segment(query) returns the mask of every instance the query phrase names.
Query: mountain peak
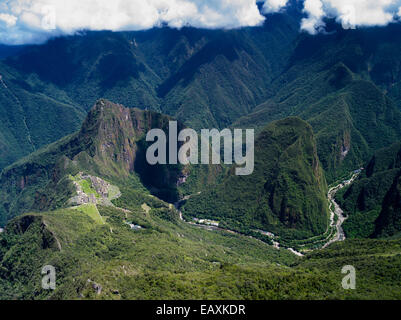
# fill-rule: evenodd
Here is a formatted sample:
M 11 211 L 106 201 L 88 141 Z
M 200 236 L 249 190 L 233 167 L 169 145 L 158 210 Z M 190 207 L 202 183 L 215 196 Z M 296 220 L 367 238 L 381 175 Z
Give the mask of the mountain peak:
M 116 118 L 119 119 L 123 122 L 130 120 L 130 110 L 119 104 L 116 104 L 106 99 L 99 99 L 90 110 L 81 128 L 81 132 L 85 132 L 94 129 L 94 125 L 98 125 L 103 122 L 107 122 L 116 120 Z
M 267 230 L 276 234 L 285 234 L 289 229 L 305 238 L 323 233 L 327 227 L 328 211 L 326 197 L 327 187 L 323 171 L 320 165 L 316 150 L 316 143 L 310 124 L 297 117 L 291 117 L 273 122 L 263 129 L 255 142 L 255 171 L 251 176 L 239 177 L 232 175 L 227 176 L 222 184 L 188 200 L 183 209 L 184 214 L 190 217 L 194 216 L 203 218 L 224 220 L 231 228 L 239 230 L 237 226 L 242 224 L 242 228 Z

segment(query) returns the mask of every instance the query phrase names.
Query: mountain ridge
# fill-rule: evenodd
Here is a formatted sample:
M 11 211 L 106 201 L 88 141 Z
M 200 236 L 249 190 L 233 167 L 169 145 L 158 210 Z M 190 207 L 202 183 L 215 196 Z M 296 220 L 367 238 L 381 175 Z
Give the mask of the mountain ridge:
M 159 128 L 168 132 L 168 123 L 173 118 L 151 111 L 145 111 L 133 108 L 129 109 L 101 98 L 92 108 L 82 126 L 81 130 L 58 141 L 36 152 L 3 170 L 0 177 L 0 195 L 1 199 L 0 214 L 3 222 L 16 215 L 27 211 L 56 209 L 63 206 L 74 191 L 69 175 L 74 176 L 81 171 L 129 186 L 130 185 L 143 190 L 149 189 L 155 194 L 172 202 L 176 201 L 180 192 L 190 192 L 191 188 L 199 187 L 199 183 L 204 183 L 205 188 L 217 178 L 219 170 L 216 166 L 193 167 L 177 165 L 149 165 L 144 157 L 148 143 L 145 140 L 146 133 L 153 128 Z M 188 185 L 176 185 L 181 176 L 187 176 L 192 173 L 196 176 L 197 181 L 188 180 Z M 183 129 L 182 124 L 178 126 Z
M 207 192 L 191 197 L 183 207 L 184 216 L 220 220 L 222 225 L 226 225 L 232 229 L 247 233 L 252 229 L 259 229 L 292 237 L 307 238 L 325 232 L 328 226 L 327 185 L 318 157 L 315 143 L 311 126 L 299 118 L 292 117 L 273 122 L 260 133 L 255 142 L 255 170 L 252 175 L 243 177 L 234 176 L 232 169 L 221 183 Z M 208 201 L 213 198 L 213 202 Z

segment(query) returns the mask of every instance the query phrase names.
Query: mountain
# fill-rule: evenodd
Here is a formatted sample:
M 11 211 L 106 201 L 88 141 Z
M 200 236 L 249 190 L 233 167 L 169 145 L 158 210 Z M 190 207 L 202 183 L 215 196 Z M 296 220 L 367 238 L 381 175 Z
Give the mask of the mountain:
M 382 210 L 378 218 L 375 222 L 375 229 L 374 236 L 379 237 L 401 237 L 401 205 L 401 171 L 394 180 L 394 181 L 383 202 Z
M 335 244 L 301 258 L 284 248 L 278 248 L 250 236 L 221 228 L 211 229 L 185 222 L 173 205 L 157 197 L 162 197 L 170 201 L 179 195 L 201 194 L 190 198 L 185 206 L 194 205 L 207 194 L 223 195 L 223 188 L 229 196 L 216 204 L 233 205 L 224 201 L 238 196 L 246 202 L 260 192 L 260 217 L 249 211 L 248 222 L 237 215 L 221 227 L 240 229 L 234 221 L 244 222 L 244 226 L 250 227 L 249 221 L 259 221 L 259 227 L 268 218 L 282 235 L 301 236 L 324 231 L 328 221 L 325 178 L 318 159 L 311 126 L 300 119 L 293 117 L 271 123 L 259 135 L 255 148 L 255 170 L 254 175 L 239 177 L 233 175 L 234 167 L 221 183 L 215 180 L 223 169 L 219 166 L 167 166 L 150 168 L 143 162 L 144 134 L 151 128 L 166 129 L 171 117 L 155 112 L 129 108 L 101 99 L 90 110 L 80 130 L 36 152 L 3 170 L 0 180 L 1 219 L 7 220 L 4 232 L 0 232 L 0 299 L 368 299 L 399 299 L 401 290 L 397 280 L 400 266 L 400 241 L 353 240 Z M 338 271 L 349 263 L 358 270 L 358 290 L 343 290 L 340 285 L 343 275 Z M 52 265 L 56 271 L 56 290 L 43 290 L 42 285 L 42 267 Z M 235 207 L 241 210 L 254 204 L 237 202 Z
M 194 192 L 192 188 L 205 187 L 214 182 L 220 170 L 218 166 L 204 166 L 158 165 L 151 166 L 146 162 L 145 155 L 148 144 L 145 140 L 146 133 L 153 128 L 164 129 L 168 134 L 168 125 L 171 118 L 156 112 L 139 110 L 135 108 L 129 109 L 101 98 L 90 111 L 79 131 L 37 151 L 2 171 L 0 178 L 0 222 L 4 222 L 15 216 L 25 212 L 54 209 L 65 206 L 67 201 L 74 194 L 73 177 L 82 172 L 95 176 L 99 176 L 128 187 L 134 187 L 143 190 L 149 189 L 154 194 L 161 198 L 174 203 L 182 193 Z M 181 177 L 185 177 L 184 183 L 177 183 Z M 180 124 L 179 129 L 184 127 Z
M 24 46 L 22 45 L 14 45 L 16 46 L 10 45 L 2 45 L 1 43 L 0 48 L 0 59 L 3 59 L 16 54 L 24 49 Z
M 291 116 L 297 116 L 311 124 L 316 135 L 319 156 L 330 183 L 365 163 L 377 149 L 388 146 L 401 139 L 399 103 L 401 76 L 398 59 L 401 43 L 397 36 L 401 29 L 400 24 L 391 24 L 387 27 L 344 30 L 332 21 L 328 21 L 327 33 L 313 36 L 298 32 L 302 15 L 299 2 L 292 1 L 284 13 L 268 15 L 264 26 L 231 30 L 208 30 L 189 28 L 178 30 L 164 27 L 140 32 L 87 32 L 79 35 L 56 38 L 42 45 L 26 46 L 6 55 L 0 64 L 0 73 L 9 90 L 0 87 L 4 96 L 0 103 L 2 114 L 0 142 L 1 168 L 43 146 L 77 130 L 93 102 L 102 97 L 130 107 L 156 111 L 172 116 L 194 129 L 209 128 L 242 127 L 263 129 L 269 122 Z
M 158 180 L 143 181 L 141 153 L 144 133 L 151 128 L 164 128 L 171 118 L 158 113 L 125 107 L 101 99 L 91 109 L 80 131 L 42 149 L 4 170 L 0 179 L 0 192 L 3 218 L 10 219 L 0 234 L 0 299 L 270 299 L 400 299 L 399 277 L 401 241 L 355 240 L 335 244 L 301 258 L 284 248 L 277 248 L 252 237 L 229 230 L 204 228 L 185 222 L 173 205 L 155 197 L 160 186 L 171 191 L 170 180 L 181 191 L 175 180 L 180 172 L 185 172 L 188 182 L 195 170 L 195 179 L 200 183 L 186 192 L 206 194 L 214 189 L 209 180 L 217 175 L 221 169 L 206 165 L 203 172 L 193 168 L 153 168 L 158 174 Z M 298 118 L 289 118 L 272 123 L 264 129 L 258 138 L 255 151 L 256 157 L 254 176 L 240 177 L 230 175 L 215 189 L 217 194 L 225 187 L 229 197 L 246 195 L 256 197 L 250 193 L 255 192 L 272 200 L 272 207 L 267 207 L 268 218 L 280 225 L 282 233 L 290 226 L 289 233 L 293 234 L 298 230 L 305 234 L 327 225 L 326 185 L 316 152 L 316 147 L 310 125 Z M 358 290 L 343 290 L 340 285 L 343 275 L 339 271 L 345 265 L 350 264 L 358 270 Z M 52 265 L 56 271 L 56 290 L 43 290 L 42 285 L 42 270 L 45 265 Z M 237 209 L 244 209 L 242 202 L 236 202 Z M 199 201 L 194 197 L 187 202 L 195 204 Z
M 296 256 L 286 250 L 277 250 L 263 243 L 244 236 L 219 232 L 215 233 L 193 227 L 179 220 L 178 213 L 169 204 L 159 200 L 144 191 L 121 188 L 123 194 L 111 204 L 87 204 L 46 212 L 29 213 L 14 219 L 7 224 L 4 233 L 0 233 L 0 300 L 9 299 L 153 299 L 161 298 L 172 299 L 245 297 L 253 294 L 251 289 L 247 289 L 248 280 L 256 281 L 260 275 L 255 266 L 250 269 L 251 274 L 243 278 L 237 270 L 248 270 L 242 264 L 256 264 L 260 269 L 276 270 L 276 262 L 287 266 L 296 260 Z M 43 290 L 41 286 L 41 271 L 44 265 L 55 266 L 57 279 L 56 290 Z M 222 281 L 216 281 L 223 273 L 227 279 L 223 281 L 231 287 L 221 291 L 216 289 Z M 229 279 L 236 279 L 241 282 L 242 289 L 235 289 Z
M 94 100 L 105 98 L 127 106 L 156 111 L 171 115 L 194 129 L 226 127 L 239 117 L 245 115 L 255 106 L 264 100 L 267 87 L 273 78 L 278 75 L 285 64 L 298 32 L 298 22 L 296 16 L 273 15 L 264 26 L 257 29 L 247 28 L 236 30 L 208 30 L 185 28 L 178 30 L 165 27 L 139 32 L 90 32 L 80 35 L 55 38 L 42 45 L 26 46 L 9 54 L 5 54 L 0 62 L 0 73 L 3 81 L 0 85 L 0 109 L 2 113 L 0 125 L 0 169 L 39 148 L 77 130 Z
M 366 169 L 361 175 L 358 180 L 351 185 L 348 189 L 344 190 L 337 195 L 338 200 L 341 206 L 349 217 L 344 226 L 344 230 L 348 237 L 365 237 L 392 236 L 400 229 L 397 220 L 400 216 L 397 207 L 397 201 L 398 183 L 401 172 L 401 143 L 397 142 L 389 147 L 378 150 L 366 164 Z
M 400 47 L 398 40 L 394 42 L 394 32 L 401 29 L 399 25 L 392 25 L 386 28 L 372 28 L 357 30 L 343 30 L 338 26 L 329 34 L 313 36 L 306 35 L 300 36 L 288 64 L 283 72 L 271 85 L 269 92 L 270 97 L 249 114 L 237 120 L 233 126 L 249 127 L 254 125 L 261 130 L 268 122 L 288 116 L 297 116 L 311 124 L 316 135 L 319 157 L 326 172 L 328 181 L 332 183 L 338 178 L 359 167 L 368 160 L 376 150 L 388 146 L 401 139 L 401 117 L 397 98 L 392 87 L 396 84 L 379 80 L 386 77 L 380 77 L 376 74 L 381 70 L 381 61 L 384 57 L 381 52 L 385 49 L 395 53 Z M 392 65 L 394 69 L 394 82 L 398 80 L 397 65 Z
M 221 225 L 227 226 L 232 229 L 248 232 L 251 228 L 265 230 L 282 235 L 291 234 L 290 238 L 305 238 L 324 233 L 328 225 L 327 189 L 325 177 L 318 158 L 314 136 L 310 125 L 298 118 L 289 118 L 270 123 L 259 135 L 255 143 L 255 169 L 252 175 L 246 176 L 236 176 L 233 168 L 220 184 L 208 191 L 196 196 L 191 197 L 184 206 L 183 211 L 184 215 L 190 218 L 194 217 L 212 219 L 221 221 Z
M 278 250 L 246 237 L 194 228 L 183 224 L 165 221 L 158 216 L 163 209 L 154 209 L 147 215 L 139 208 L 128 215 L 128 220 L 134 216 L 146 226 L 146 231 L 133 231 L 124 222 L 124 211 L 103 207 L 98 211 L 102 218 L 107 216 L 107 224 L 96 222 L 87 213 L 74 210 L 66 210 L 25 216 L 15 220 L 8 225 L 6 234 L 0 234 L 0 299 L 208 299 L 227 298 L 248 299 L 306 299 L 383 298 L 392 299 L 399 298 L 399 289 L 391 278 L 398 274 L 399 261 L 396 254 L 400 242 L 360 243 L 350 243 L 346 249 L 343 244 L 300 262 L 288 251 Z M 344 260 L 356 266 L 361 276 L 357 290 L 343 290 L 338 284 L 341 280 L 341 275 L 337 270 L 343 266 Z M 56 290 L 42 290 L 41 285 L 41 269 L 44 264 L 52 264 L 57 270 Z M 375 277 L 379 272 L 382 276 L 379 284 Z M 296 267 L 287 267 L 296 262 Z M 376 262 L 371 265 L 372 256 Z
M 43 90 L 43 86 L 31 87 L 25 80 L 21 81 L 21 75 L 14 70 L 4 66 L 0 65 L 0 167 L 1 169 L 10 164 L 45 145 L 55 141 L 63 137 L 67 134 L 77 130 L 85 116 L 85 111 L 76 104 L 62 98 L 63 94 L 54 88 L 50 90 Z M 56 96 L 61 96 L 57 100 Z
M 399 270 L 401 266 L 400 253 L 401 241 L 355 240 L 335 244 L 326 249 L 314 252 L 302 259 L 284 249 L 280 250 L 252 238 L 222 231 L 210 231 L 192 226 L 179 220 L 177 213 L 171 210 L 167 204 L 158 202 L 146 195 L 142 201 L 150 206 L 147 212 L 128 193 L 124 198 L 113 201 L 116 207 L 105 206 L 72 208 L 24 215 L 9 222 L 4 233 L 0 233 L 0 299 L 82 300 L 107 299 L 118 300 L 137 299 L 252 299 L 259 300 L 284 299 L 288 300 L 345 299 L 400 299 Z M 358 272 L 357 290 L 344 290 L 340 284 L 344 275 L 340 272 L 344 265 L 353 265 Z M 54 291 L 42 289 L 42 269 L 44 265 L 53 265 L 56 271 L 56 287 Z M 131 229 L 130 224 L 142 225 L 142 229 Z

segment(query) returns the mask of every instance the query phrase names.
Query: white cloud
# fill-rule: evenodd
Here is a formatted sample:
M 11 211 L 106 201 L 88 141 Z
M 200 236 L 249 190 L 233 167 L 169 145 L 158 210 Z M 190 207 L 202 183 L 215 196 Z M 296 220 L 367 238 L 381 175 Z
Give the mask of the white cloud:
M 317 33 L 319 29 L 323 25 L 322 18 L 323 18 L 325 14 L 321 0 L 306 0 L 304 4 L 304 12 L 308 14 L 308 18 L 304 18 L 301 23 L 301 29 L 305 30 L 310 33 L 313 34 Z
M 0 4 L 0 20 L 5 21 L 0 27 L 0 42 L 7 43 L 22 43 L 41 40 L 54 34 L 70 34 L 82 30 L 111 30 L 115 31 L 130 30 L 143 30 L 166 23 L 172 27 L 179 28 L 188 25 L 195 27 L 210 28 L 234 28 L 246 26 L 256 26 L 262 24 L 265 18 L 259 11 L 255 0 L 108 0 L 7 0 Z M 50 21 L 55 20 L 55 31 L 44 27 L 43 20 Z M 52 11 L 55 15 L 54 19 L 48 16 Z M 44 8 L 52 8 L 52 10 L 44 10 Z
M 289 0 L 268 0 L 264 2 L 263 8 L 263 12 L 266 13 L 276 12 L 280 11 L 281 8 L 285 7 L 288 1 Z
M 395 20 L 393 19 L 397 16 L 401 9 L 401 0 L 305 0 L 304 10 L 308 17 L 302 20 L 302 28 L 312 34 L 316 33 L 320 28 L 324 27 L 323 18 L 326 17 L 334 17 L 345 27 L 370 26 L 383 26 Z
M 3 13 L 0 13 L 0 21 L 4 22 L 5 23 L 7 27 L 11 27 L 15 25 L 18 19 L 18 18 L 12 15 Z
M 83 30 L 109 30 L 118 31 L 147 29 L 164 24 L 178 28 L 185 26 L 190 26 L 202 28 L 234 28 L 246 26 L 256 26 L 262 24 L 266 18 L 259 12 L 257 2 L 263 3 L 263 13 L 280 12 L 287 4 L 289 0 L 0 0 L 0 43 L 14 44 L 33 43 L 44 41 L 52 36 L 63 34 L 71 34 Z M 304 0 L 304 11 L 306 15 L 301 24 L 302 29 L 313 34 L 324 28 L 324 17 L 333 17 L 345 27 L 385 25 L 401 15 L 401 0 Z

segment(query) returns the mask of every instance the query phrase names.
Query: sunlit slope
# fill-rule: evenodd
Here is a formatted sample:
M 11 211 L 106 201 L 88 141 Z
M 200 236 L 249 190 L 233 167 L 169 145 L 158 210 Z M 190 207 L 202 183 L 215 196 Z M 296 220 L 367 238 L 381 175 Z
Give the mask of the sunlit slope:
M 255 142 L 255 171 L 249 176 L 236 176 L 232 169 L 222 183 L 209 191 L 195 196 L 188 200 L 184 207 L 184 214 L 190 217 L 203 217 L 215 219 L 232 228 L 246 232 L 253 228 L 283 234 L 291 234 L 291 238 L 306 237 L 326 232 L 328 220 L 328 209 L 326 197 L 327 186 L 323 171 L 318 158 L 314 136 L 310 125 L 298 118 L 286 118 L 272 123 L 262 130 Z

